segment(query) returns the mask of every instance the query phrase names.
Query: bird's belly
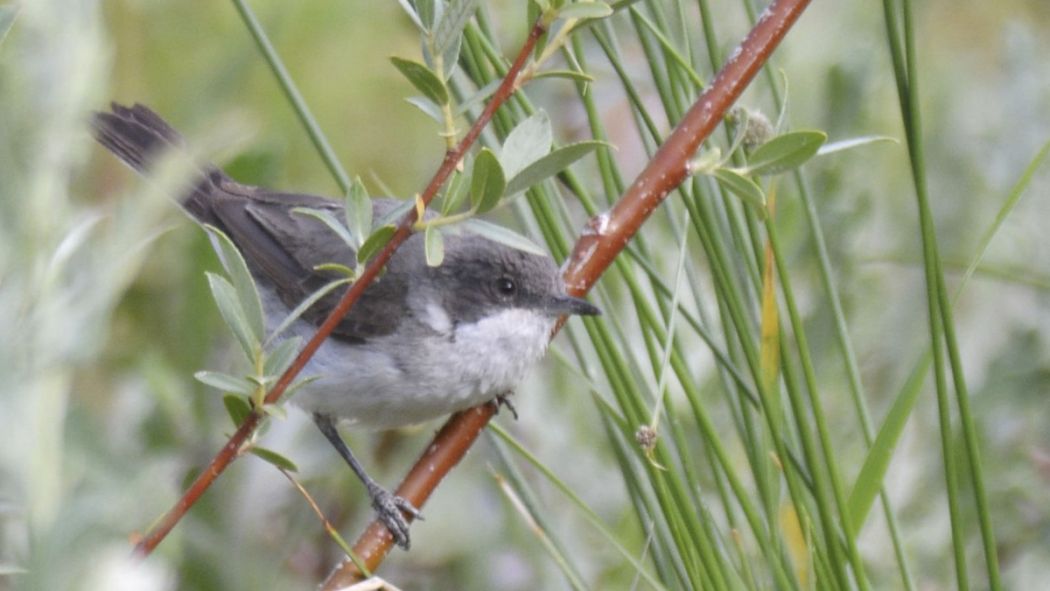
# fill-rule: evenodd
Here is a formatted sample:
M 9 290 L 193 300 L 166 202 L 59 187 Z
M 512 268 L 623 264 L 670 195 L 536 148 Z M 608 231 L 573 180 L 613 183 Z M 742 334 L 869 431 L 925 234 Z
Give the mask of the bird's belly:
M 554 320 L 530 311 L 511 309 L 473 323 L 458 325 L 450 335 L 417 336 L 409 338 L 393 335 L 364 344 L 350 344 L 335 340 L 327 340 L 306 368 L 304 374 L 319 376 L 317 380 L 303 387 L 293 400 L 307 411 L 333 415 L 362 426 L 382 429 L 418 423 L 479 404 L 513 389 L 543 355 Z

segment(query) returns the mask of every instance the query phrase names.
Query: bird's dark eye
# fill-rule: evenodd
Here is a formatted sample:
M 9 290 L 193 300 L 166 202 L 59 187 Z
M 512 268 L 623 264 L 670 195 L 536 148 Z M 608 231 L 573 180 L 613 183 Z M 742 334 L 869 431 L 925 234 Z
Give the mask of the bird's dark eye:
M 496 281 L 496 286 L 500 294 L 507 296 L 513 295 L 517 289 L 516 283 L 511 278 L 505 277 L 501 277 Z

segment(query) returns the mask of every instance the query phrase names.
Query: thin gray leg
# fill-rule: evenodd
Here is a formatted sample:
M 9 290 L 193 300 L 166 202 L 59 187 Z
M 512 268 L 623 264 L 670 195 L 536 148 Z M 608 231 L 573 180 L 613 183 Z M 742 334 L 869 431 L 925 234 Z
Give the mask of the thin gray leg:
M 402 511 L 414 519 L 422 519 L 420 512 L 408 501 L 387 491 L 368 475 L 337 431 L 333 417 L 314 413 L 313 421 L 366 487 L 377 515 L 391 533 L 396 543 L 407 551 L 410 546 L 409 523 Z

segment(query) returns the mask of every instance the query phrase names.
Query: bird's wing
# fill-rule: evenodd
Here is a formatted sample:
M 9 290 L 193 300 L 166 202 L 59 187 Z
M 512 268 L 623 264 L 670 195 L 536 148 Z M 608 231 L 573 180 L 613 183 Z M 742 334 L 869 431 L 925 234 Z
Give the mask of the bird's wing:
M 223 183 L 222 196 L 212 195 L 211 207 L 227 233 L 240 250 L 253 272 L 268 280 L 273 285 L 281 299 L 290 309 L 332 281 L 343 277 L 338 272 L 318 269 L 321 265 L 333 263 L 354 268 L 356 253 L 335 232 L 311 216 L 292 212 L 297 208 L 323 209 L 339 220 L 343 220 L 343 208 L 337 202 L 309 195 L 276 193 L 253 187 Z M 404 272 L 398 270 L 406 264 L 407 257 L 395 255 L 388 266 L 388 271 L 371 285 L 332 333 L 345 340 L 359 342 L 392 333 L 400 322 L 400 311 L 404 310 L 408 287 Z M 316 325 L 320 325 L 342 296 L 346 288 L 334 290 L 318 301 L 303 317 Z

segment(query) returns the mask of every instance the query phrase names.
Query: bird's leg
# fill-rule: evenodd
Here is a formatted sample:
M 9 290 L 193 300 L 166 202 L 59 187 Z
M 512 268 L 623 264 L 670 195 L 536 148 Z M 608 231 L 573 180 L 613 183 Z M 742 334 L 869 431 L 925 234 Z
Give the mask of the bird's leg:
M 315 423 L 328 440 L 332 444 L 365 486 L 379 518 L 391 533 L 396 543 L 407 551 L 410 545 L 408 520 L 402 512 L 406 513 L 414 519 L 422 519 L 419 510 L 408 501 L 387 491 L 369 476 L 336 430 L 335 423 L 331 416 L 314 413 L 313 418 Z
M 501 407 L 506 407 L 511 414 L 514 420 L 518 420 L 518 413 L 514 405 L 510 400 L 510 396 L 514 393 L 512 391 L 508 391 L 496 396 L 493 402 L 496 408 L 497 415 Z

